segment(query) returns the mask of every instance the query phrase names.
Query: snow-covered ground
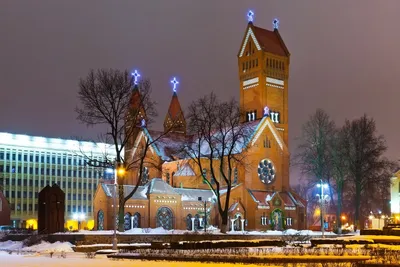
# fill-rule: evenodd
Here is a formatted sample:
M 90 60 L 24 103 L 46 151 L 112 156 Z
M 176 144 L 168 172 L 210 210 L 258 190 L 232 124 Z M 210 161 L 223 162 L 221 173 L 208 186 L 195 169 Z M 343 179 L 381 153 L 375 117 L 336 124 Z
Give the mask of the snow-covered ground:
M 0 250 L 7 251 L 11 251 L 32 252 L 48 253 L 51 252 L 73 252 L 73 248 L 72 250 L 73 245 L 71 243 L 67 242 L 60 242 L 58 241 L 54 243 L 51 243 L 43 241 L 39 244 L 28 247 L 23 247 L 23 245 L 22 241 L 7 241 L 3 242 L 0 242 Z
M 321 236 L 322 232 L 318 231 L 302 230 L 300 231 L 292 229 L 289 229 L 285 231 L 266 230 L 268 231 L 231 231 L 226 234 L 233 235 L 242 235 L 240 234 L 249 235 L 260 235 L 258 236 L 267 235 L 275 236 L 286 235 L 298 235 Z M 117 232 L 118 234 L 127 235 L 158 235 L 175 234 L 180 235 L 194 233 L 187 230 L 166 230 L 161 227 L 157 228 L 136 228 L 122 232 Z M 80 232 L 74 232 L 56 233 L 59 234 L 74 234 L 97 235 L 109 235 L 113 234 L 113 230 L 94 231 L 82 230 L 78 231 Z M 210 228 L 207 232 L 207 234 L 220 234 L 220 230 L 215 228 Z M 327 236 L 336 236 L 336 234 L 332 232 L 325 232 L 324 234 Z M 204 231 L 198 231 L 197 234 L 204 234 Z
M 51 258 L 47 255 L 43 256 L 35 255 L 10 255 L 4 252 L 0 252 L 0 266 L 15 267 L 25 266 L 34 267 L 51 267 L 55 266 L 60 267 L 80 266 L 91 267 L 142 267 L 150 266 L 152 267 L 161 265 L 164 267 L 183 267 L 188 266 L 188 262 L 175 262 L 163 261 L 162 263 L 158 261 L 125 260 L 111 260 L 101 255 L 96 256 L 94 259 L 86 259 L 83 253 L 75 253 L 67 254 L 66 258 L 61 258 L 57 253 Z M 202 263 L 190 262 L 190 267 L 213 266 L 224 267 L 233 266 L 232 264 Z M 256 265 L 245 265 L 249 267 L 256 267 Z

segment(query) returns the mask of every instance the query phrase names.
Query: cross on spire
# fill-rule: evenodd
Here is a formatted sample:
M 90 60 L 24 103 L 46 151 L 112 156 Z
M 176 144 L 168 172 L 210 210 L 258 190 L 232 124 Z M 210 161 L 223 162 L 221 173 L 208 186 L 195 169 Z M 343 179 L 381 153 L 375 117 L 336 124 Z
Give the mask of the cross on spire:
M 279 27 L 279 21 L 276 17 L 273 21 L 273 27 L 274 29 L 278 29 Z
M 137 81 L 140 76 L 141 76 L 138 72 L 136 69 L 135 71 L 130 74 L 134 77 L 134 84 L 136 85 L 139 83 Z
M 176 77 L 175 77 L 170 81 L 173 85 L 173 91 L 176 92 L 176 88 L 179 83 L 176 79 Z
M 254 12 L 251 10 L 250 10 L 247 15 L 248 21 L 249 22 L 253 22 L 254 16 Z

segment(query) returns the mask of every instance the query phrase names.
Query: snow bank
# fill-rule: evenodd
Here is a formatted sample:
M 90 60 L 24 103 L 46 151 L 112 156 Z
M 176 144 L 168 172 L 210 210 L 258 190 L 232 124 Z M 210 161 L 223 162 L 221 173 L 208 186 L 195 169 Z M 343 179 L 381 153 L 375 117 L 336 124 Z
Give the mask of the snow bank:
M 71 243 L 67 242 L 60 242 L 58 241 L 54 243 L 51 243 L 43 241 L 39 244 L 28 247 L 26 247 L 22 248 L 22 251 L 27 251 L 42 252 L 46 253 L 47 252 L 73 252 L 73 248 L 72 250 L 73 245 Z
M 23 246 L 23 245 L 22 241 L 7 241 L 3 242 L 0 242 L 0 250 L 18 250 L 22 248 Z

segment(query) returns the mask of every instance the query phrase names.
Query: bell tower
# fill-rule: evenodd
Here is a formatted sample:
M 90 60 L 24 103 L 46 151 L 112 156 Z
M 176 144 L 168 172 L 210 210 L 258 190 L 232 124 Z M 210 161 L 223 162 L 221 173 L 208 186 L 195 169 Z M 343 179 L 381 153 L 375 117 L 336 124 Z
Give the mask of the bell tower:
M 240 103 L 243 113 L 243 121 L 259 120 L 268 115 L 288 146 L 288 84 L 289 74 L 290 54 L 278 31 L 279 23 L 277 19 L 273 19 L 273 30 L 269 30 L 255 26 L 253 22 L 254 18 L 254 13 L 250 10 L 248 14 L 248 24 L 241 45 L 238 55 L 238 70 L 240 85 Z

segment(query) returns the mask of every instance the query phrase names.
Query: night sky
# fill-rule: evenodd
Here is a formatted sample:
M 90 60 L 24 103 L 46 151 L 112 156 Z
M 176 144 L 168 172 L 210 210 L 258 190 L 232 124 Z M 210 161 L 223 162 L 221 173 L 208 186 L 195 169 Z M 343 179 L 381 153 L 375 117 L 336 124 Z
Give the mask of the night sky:
M 86 127 L 77 121 L 74 109 L 78 102 L 77 95 L 79 78 L 85 76 L 91 68 L 115 68 L 132 70 L 137 68 L 141 73 L 152 81 L 154 97 L 158 103 L 159 119 L 155 127 L 160 129 L 172 94 L 170 79 L 176 75 L 179 80 L 178 94 L 182 105 L 186 107 L 191 101 L 214 90 L 225 99 L 239 96 L 237 56 L 247 23 L 246 14 L 250 8 L 255 12 L 255 26 L 272 29 L 272 21 L 276 16 L 280 21 L 280 32 L 291 54 L 289 97 L 291 152 L 295 147 L 295 139 L 300 133 L 301 126 L 318 107 L 324 108 L 340 126 L 346 118 L 351 119 L 359 117 L 366 113 L 375 118 L 380 133 L 385 136 L 389 147 L 388 156 L 393 159 L 400 159 L 399 124 L 400 44 L 400 1 L 392 0 L 278 1 L 209 0 L 195 1 L 180 0 L 106 1 L 89 0 L 85 1 L 26 1 L 2 0 L 0 4 L 0 131 L 41 136 L 70 138 L 76 136 L 93 139 L 98 135 L 95 129 Z

